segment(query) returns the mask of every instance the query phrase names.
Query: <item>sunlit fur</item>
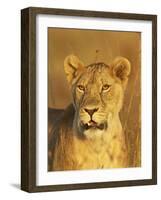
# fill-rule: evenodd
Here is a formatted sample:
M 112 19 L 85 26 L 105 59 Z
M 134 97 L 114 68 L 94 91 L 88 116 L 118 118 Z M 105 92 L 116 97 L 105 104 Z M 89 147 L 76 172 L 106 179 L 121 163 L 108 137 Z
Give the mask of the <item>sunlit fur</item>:
M 113 63 L 109 66 L 103 63 L 95 63 L 85 67 L 83 63 L 74 55 L 70 55 L 65 59 L 64 66 L 65 71 L 72 95 L 72 104 L 65 110 L 64 114 L 54 130 L 53 133 L 54 146 L 52 152 L 52 163 L 51 170 L 64 170 L 87 169 L 112 168 L 128 167 L 127 159 L 128 160 L 127 154 L 124 134 L 122 130 L 122 126 L 120 121 L 119 114 L 123 104 L 124 93 L 130 71 L 130 64 L 127 59 L 120 57 L 115 59 Z M 92 110 L 94 111 L 92 115 L 88 113 Z

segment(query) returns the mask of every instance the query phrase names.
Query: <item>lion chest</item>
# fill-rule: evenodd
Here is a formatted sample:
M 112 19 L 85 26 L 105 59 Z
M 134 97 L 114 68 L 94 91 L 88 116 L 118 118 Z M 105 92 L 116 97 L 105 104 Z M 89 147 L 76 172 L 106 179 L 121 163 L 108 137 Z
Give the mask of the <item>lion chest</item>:
M 83 141 L 76 141 L 75 146 L 75 151 L 74 151 L 76 162 L 77 167 L 75 168 L 82 169 L 92 169 L 107 168 L 124 167 L 125 151 L 123 144 L 119 138 L 115 138 L 107 141 L 99 141 L 95 142 Z

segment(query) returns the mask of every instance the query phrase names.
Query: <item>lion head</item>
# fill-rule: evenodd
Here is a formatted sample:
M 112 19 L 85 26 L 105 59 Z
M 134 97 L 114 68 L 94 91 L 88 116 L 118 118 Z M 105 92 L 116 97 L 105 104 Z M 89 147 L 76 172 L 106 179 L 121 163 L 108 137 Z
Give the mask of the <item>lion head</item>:
M 118 57 L 109 65 L 102 63 L 96 63 L 86 66 L 75 55 L 70 55 L 65 58 L 64 64 L 64 68 L 66 75 L 71 91 L 72 95 L 72 99 L 75 110 L 75 114 L 74 119 L 73 126 L 80 135 L 89 138 L 91 138 L 102 135 L 109 128 L 112 118 L 118 115 L 122 107 L 124 94 L 125 89 L 128 81 L 128 77 L 130 73 L 131 66 L 129 61 L 123 57 Z

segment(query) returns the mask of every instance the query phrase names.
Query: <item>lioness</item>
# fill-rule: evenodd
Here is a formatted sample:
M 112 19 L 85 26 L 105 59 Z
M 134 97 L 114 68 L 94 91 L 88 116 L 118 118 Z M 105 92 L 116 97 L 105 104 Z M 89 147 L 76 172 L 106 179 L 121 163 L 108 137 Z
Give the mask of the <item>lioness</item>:
M 112 168 L 121 168 L 128 167 L 128 162 L 127 151 L 125 142 L 125 138 L 119 116 L 119 113 L 123 104 L 124 93 L 128 80 L 128 76 L 130 73 L 131 66 L 129 61 L 123 57 L 117 57 L 110 66 L 103 63 L 96 63 L 86 66 L 84 66 L 83 62 L 79 60 L 79 58 L 73 55 L 68 55 L 64 62 L 64 69 L 70 88 L 72 95 L 72 103 L 64 112 L 53 128 L 52 138 L 51 165 L 50 170 L 70 170 L 89 169 Z

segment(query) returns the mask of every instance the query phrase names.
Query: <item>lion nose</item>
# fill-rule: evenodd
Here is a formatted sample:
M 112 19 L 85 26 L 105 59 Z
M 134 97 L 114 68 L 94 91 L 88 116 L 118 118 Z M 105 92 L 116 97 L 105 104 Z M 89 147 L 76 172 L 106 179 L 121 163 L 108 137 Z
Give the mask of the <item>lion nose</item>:
M 91 116 L 95 113 L 94 112 L 98 111 L 98 108 L 90 109 L 85 108 L 84 110 Z

